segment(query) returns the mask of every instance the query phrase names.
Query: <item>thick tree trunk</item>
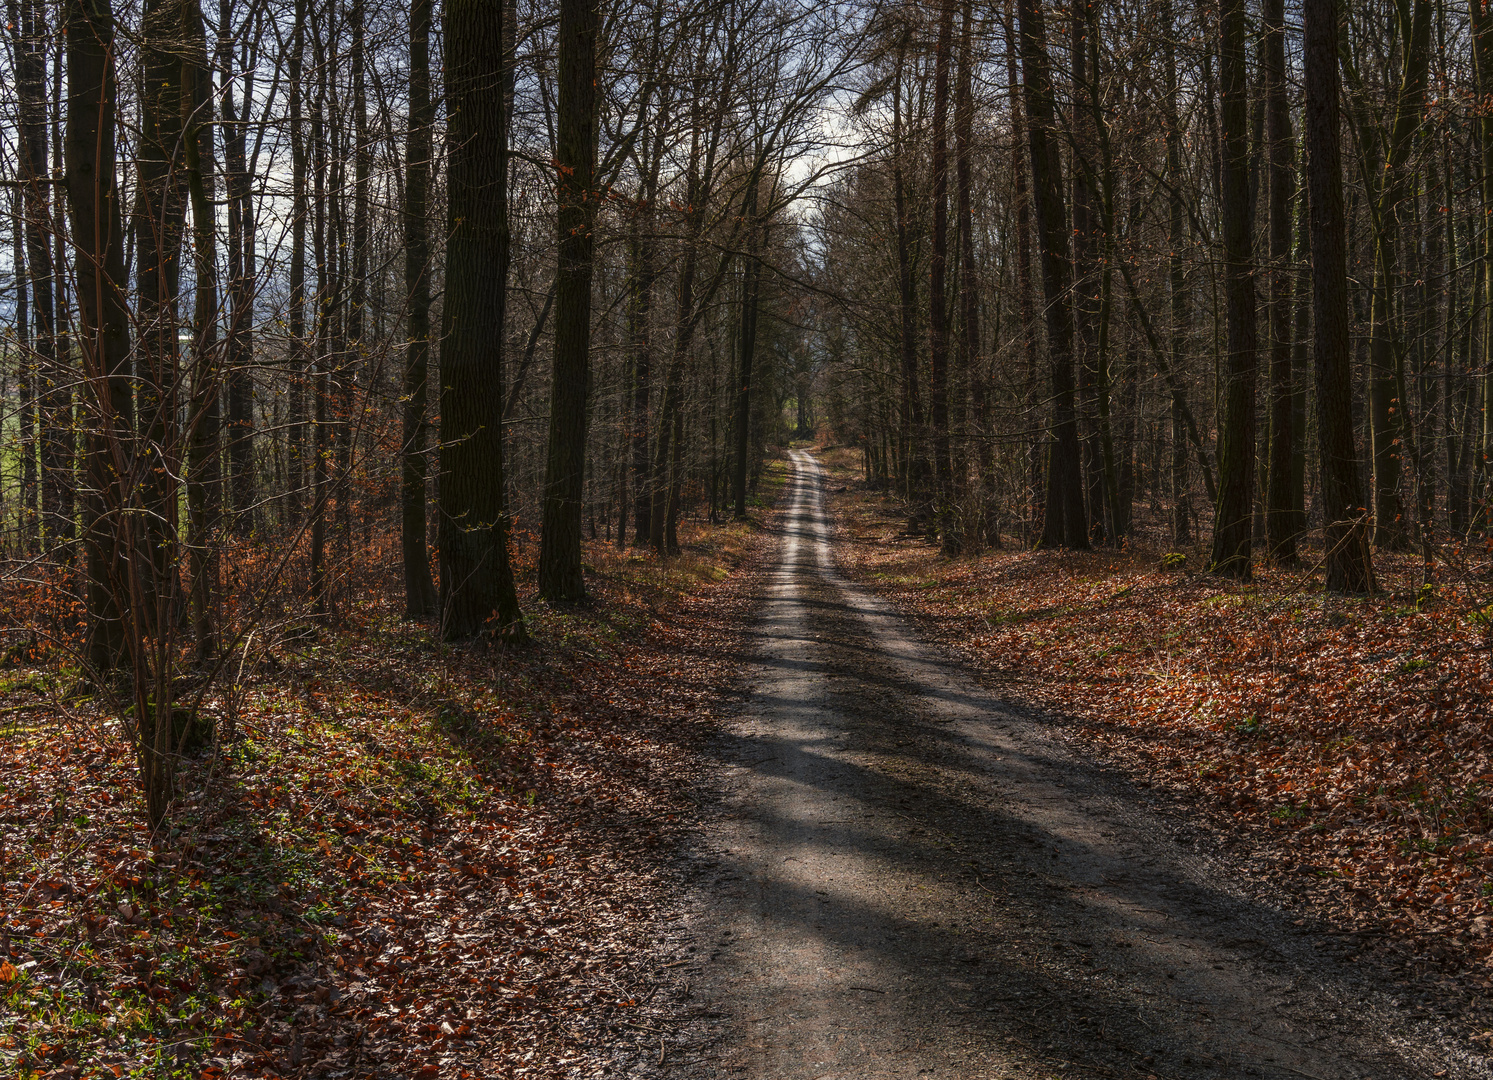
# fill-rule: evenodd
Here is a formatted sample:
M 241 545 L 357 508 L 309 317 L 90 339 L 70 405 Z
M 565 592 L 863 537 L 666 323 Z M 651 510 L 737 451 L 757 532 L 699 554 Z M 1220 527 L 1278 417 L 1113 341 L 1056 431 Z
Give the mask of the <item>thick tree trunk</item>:
M 1251 576 L 1252 511 L 1255 470 L 1255 400 L 1257 357 L 1256 303 L 1252 253 L 1252 216 L 1249 195 L 1248 87 L 1246 81 L 1246 16 L 1244 0 L 1227 0 L 1222 4 L 1220 66 L 1223 155 L 1222 189 L 1227 335 L 1227 361 L 1219 455 L 1220 486 L 1216 505 L 1211 567 L 1215 573 L 1246 580 Z
M 1351 379 L 1346 240 L 1340 137 L 1337 0 L 1306 0 L 1304 7 L 1303 63 L 1305 78 L 1305 129 L 1307 148 L 1312 268 L 1317 423 L 1325 523 L 1327 588 L 1335 592 L 1373 592 L 1375 587 L 1354 438 Z
M 595 197 L 594 185 L 598 96 L 596 62 L 600 21 L 596 0 L 561 0 L 557 35 L 559 86 L 557 117 L 557 215 L 558 251 L 553 374 L 538 575 L 540 596 L 551 601 L 573 601 L 585 598 L 581 541 L 589 370 L 591 294 L 593 269 Z
M 1085 510 L 1073 371 L 1074 324 L 1071 304 L 1068 230 L 1062 195 L 1059 150 L 1055 138 L 1055 105 L 1043 15 L 1039 0 L 1019 0 L 1020 37 L 1029 148 L 1032 167 L 1036 224 L 1041 255 L 1047 326 L 1053 420 L 1045 502 L 1045 519 L 1039 546 L 1087 549 L 1090 545 Z
M 525 637 L 508 555 L 508 523 L 503 514 L 502 357 L 510 238 L 507 204 L 507 130 L 501 78 L 504 39 L 502 7 L 479 0 L 447 0 L 444 27 L 449 133 L 448 171 L 447 272 L 443 312 L 441 365 L 439 522 L 441 578 L 441 635 L 448 640 L 470 637 L 489 627 L 512 641 Z
M 177 532 L 179 459 L 178 420 L 178 309 L 181 251 L 186 209 L 186 164 L 182 157 L 184 113 L 180 53 L 184 27 L 182 0 L 145 0 L 141 22 L 142 70 L 141 127 L 136 164 L 138 182 L 136 234 L 139 341 L 136 362 L 137 379 L 136 400 L 138 432 L 143 448 L 158 464 L 145 472 L 142 495 L 148 571 L 141 579 L 144 604 L 139 615 L 153 635 L 170 622 L 178 591 L 173 556 Z
M 66 170 L 72 241 L 76 251 L 79 345 L 84 363 L 85 422 L 87 426 L 85 540 L 88 569 L 87 605 L 90 624 L 87 657 L 97 670 L 113 669 L 124 659 L 125 637 L 115 590 L 123 582 L 127 561 L 123 547 L 118 494 L 127 463 L 113 456 L 129 440 L 133 424 L 133 403 L 129 379 L 130 331 L 125 296 L 124 237 L 119 211 L 115 148 L 115 70 L 113 60 L 113 15 L 107 0 L 70 0 L 67 10 L 67 53 Z
M 84 420 L 87 430 L 85 539 L 88 567 L 87 607 L 90 623 L 86 654 L 95 671 L 109 671 L 129 660 L 132 669 L 135 745 L 149 821 L 155 826 L 164 819 L 172 794 L 170 723 L 156 723 L 158 712 L 170 716 L 169 700 L 151 699 L 140 587 L 145 573 L 135 517 L 125 511 L 133 504 L 136 462 L 130 381 L 130 316 L 125 299 L 124 239 L 116 170 L 116 101 L 114 22 L 109 0 L 70 0 L 67 6 L 67 79 L 66 176 L 77 279 L 79 345 L 84 362 Z

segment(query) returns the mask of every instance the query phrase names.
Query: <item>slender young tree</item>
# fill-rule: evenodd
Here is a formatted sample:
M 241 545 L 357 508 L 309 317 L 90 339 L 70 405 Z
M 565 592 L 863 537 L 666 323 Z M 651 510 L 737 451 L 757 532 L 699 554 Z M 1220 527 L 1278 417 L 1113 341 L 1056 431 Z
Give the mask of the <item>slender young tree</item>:
M 291 166 L 291 246 L 288 271 L 288 298 L 287 329 L 290 360 L 287 454 L 286 517 L 295 522 L 302 517 L 309 435 L 307 416 L 308 391 L 311 380 L 311 361 L 306 332 L 306 256 L 309 209 L 307 195 L 309 156 L 303 114 L 306 89 L 303 85 L 307 0 L 295 0 L 289 54 L 288 119 Z
M 752 391 L 752 370 L 755 357 L 762 262 L 759 251 L 766 246 L 766 223 L 757 221 L 759 188 L 762 182 L 759 176 L 750 183 L 743 212 L 748 231 L 748 251 L 743 258 L 741 281 L 740 322 L 737 336 L 738 355 L 734 418 L 735 439 L 732 474 L 732 493 L 735 517 L 739 520 L 747 517 L 747 489 Z
M 191 353 L 191 395 L 188 413 L 188 480 L 189 550 L 195 648 L 198 664 L 207 665 L 218 656 L 217 617 L 221 506 L 221 379 L 218 340 L 219 303 L 215 207 L 217 190 L 214 145 L 214 100 L 208 56 L 205 22 L 199 0 L 185 0 L 181 85 L 185 116 L 183 150 L 193 222 L 192 237 L 195 290 Z
M 45 13 L 42 0 L 22 0 L 19 12 L 11 5 L 18 103 L 18 178 L 21 185 L 24 242 L 17 265 L 18 273 L 24 265 L 26 280 L 18 283 L 17 323 L 31 356 L 21 377 L 24 468 L 22 480 L 23 526 L 32 542 L 30 514 L 35 507 L 36 467 L 33 441 L 24 430 L 34 422 L 28 394 L 34 386 L 41 406 L 34 432 L 39 436 L 43 509 L 39 539 L 43 550 L 49 549 L 64 531 L 58 496 L 59 475 L 66 457 L 63 437 L 72 425 L 63 423 L 55 404 L 55 386 L 63 381 L 57 348 L 51 241 L 49 235 L 53 222 L 53 201 L 49 178 L 47 132 Z
M 1295 374 L 1292 369 L 1293 282 L 1295 269 L 1290 265 L 1293 229 L 1292 207 L 1296 184 L 1293 169 L 1295 149 L 1286 84 L 1284 0 L 1265 0 L 1262 9 L 1263 60 L 1262 78 L 1265 97 L 1269 212 L 1268 332 L 1269 336 L 1269 440 L 1265 507 L 1268 548 L 1271 558 L 1284 563 L 1295 562 L 1297 538 L 1305 526 L 1296 511 L 1297 497 L 1292 489 L 1297 448 L 1294 420 Z
M 953 474 L 949 422 L 948 242 L 949 131 L 948 122 L 954 0 L 940 0 L 937 35 L 934 50 L 934 96 L 931 137 L 932 141 L 931 164 L 932 221 L 929 286 L 929 396 L 937 506 L 944 551 L 950 555 L 958 552 L 958 534 L 952 519 Z
M 431 305 L 428 197 L 434 115 L 430 91 L 429 39 L 432 21 L 432 0 L 413 0 L 410 11 L 409 130 L 407 138 L 404 222 L 405 283 L 408 294 L 408 336 L 403 385 L 405 401 L 402 420 L 401 503 L 401 541 L 407 618 L 420 618 L 436 613 L 437 600 L 426 544 L 426 461 L 425 432 L 430 343 L 430 311 Z
M 232 528 L 243 537 L 254 530 L 258 493 L 254 468 L 253 341 L 256 252 L 257 248 L 253 195 L 248 156 L 248 133 L 254 75 L 252 67 L 242 72 L 245 90 L 241 103 L 235 96 L 241 65 L 236 45 L 234 0 L 220 0 L 218 34 L 219 94 L 222 117 L 221 129 L 226 170 L 229 316 L 224 367 L 227 386 L 227 416 Z
M 899 415 L 900 465 L 904 494 L 916 506 L 926 502 L 926 493 L 922 490 L 926 469 L 924 453 L 924 419 L 919 381 L 915 329 L 916 292 L 913 277 L 912 232 L 912 199 L 909 192 L 905 159 L 909 140 L 904 119 L 904 77 L 910 40 L 910 28 L 898 23 L 893 87 L 892 178 L 897 240 L 901 409 Z
M 955 135 L 958 243 L 960 254 L 959 295 L 960 320 L 956 342 L 956 368 L 966 373 L 974 419 L 974 435 L 980 482 L 977 520 L 964 530 L 966 540 L 1000 546 L 1000 536 L 995 493 L 996 481 L 989 397 L 980 333 L 980 281 L 974 241 L 973 188 L 973 139 L 974 15 L 973 0 L 963 0 L 955 101 Z
M 1170 367 L 1173 373 L 1184 369 L 1191 308 L 1189 301 L 1184 250 L 1188 234 L 1183 199 L 1184 174 L 1182 160 L 1183 135 L 1178 104 L 1178 82 L 1175 53 L 1176 29 L 1170 0 L 1161 0 L 1162 49 L 1165 86 L 1166 158 L 1169 251 L 1168 258 L 1168 293 L 1170 305 L 1171 331 L 1169 343 Z M 1172 540 L 1178 546 L 1192 542 L 1192 513 L 1186 433 L 1187 429 L 1186 406 L 1179 389 L 1174 392 L 1170 410 L 1172 522 Z

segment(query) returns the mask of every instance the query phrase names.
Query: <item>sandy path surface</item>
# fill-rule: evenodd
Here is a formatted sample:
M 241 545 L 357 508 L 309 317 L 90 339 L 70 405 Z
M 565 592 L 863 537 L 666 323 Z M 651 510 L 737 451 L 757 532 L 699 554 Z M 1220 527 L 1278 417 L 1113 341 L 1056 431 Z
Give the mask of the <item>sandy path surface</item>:
M 879 1080 L 891 1077 L 1031 1078 L 1055 1076 L 1389 1078 L 1493 1076 L 1489 1061 L 1376 989 L 1371 972 L 1230 885 L 1229 877 L 1136 790 L 1045 735 L 1040 719 L 1018 714 L 915 638 L 902 618 L 834 572 L 819 466 L 810 455 L 794 452 L 796 473 L 780 560 L 768 583 L 748 701 L 723 743 L 725 810 L 713 816 L 694 856 L 694 885 L 668 941 L 676 1027 L 656 1037 L 639 1033 L 639 1052 L 624 1071 L 670 1076 Z

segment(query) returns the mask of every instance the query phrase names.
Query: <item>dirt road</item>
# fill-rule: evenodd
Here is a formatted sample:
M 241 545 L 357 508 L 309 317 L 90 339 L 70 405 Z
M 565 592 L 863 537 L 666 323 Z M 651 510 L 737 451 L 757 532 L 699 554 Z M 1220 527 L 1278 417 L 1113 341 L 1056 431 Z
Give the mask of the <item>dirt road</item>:
M 796 472 L 779 565 L 769 580 L 749 701 L 724 742 L 724 801 L 695 853 L 696 885 L 670 938 L 672 1023 L 640 1043 L 625 1071 L 672 1076 L 880 1080 L 889 1077 L 1028 1078 L 1063 1076 L 1352 1078 L 1487 1077 L 1489 1061 L 1376 988 L 1371 974 L 1239 890 L 1137 791 L 1045 735 L 1041 718 L 1021 716 L 920 643 L 900 618 L 834 572 L 819 466 L 808 453 L 794 452 Z

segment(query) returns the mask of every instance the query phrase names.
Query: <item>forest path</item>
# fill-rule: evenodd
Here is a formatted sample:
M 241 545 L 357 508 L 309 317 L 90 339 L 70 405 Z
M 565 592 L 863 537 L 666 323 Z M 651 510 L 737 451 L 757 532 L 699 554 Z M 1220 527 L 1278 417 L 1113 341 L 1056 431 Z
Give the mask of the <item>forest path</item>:
M 1144 795 L 1043 734 L 1041 719 L 1018 714 L 916 639 L 906 623 L 872 595 L 834 572 L 821 469 L 810 454 L 794 451 L 795 474 L 779 563 L 768 577 L 748 702 L 722 741 L 724 808 L 707 826 L 694 857 L 699 874 L 688 914 L 670 938 L 697 943 L 672 972 L 693 1015 L 650 1060 L 637 1059 L 631 1075 L 867 1080 L 895 1077 L 1032 1078 L 1053 1076 L 1385 1078 L 1490 1076 L 1488 1060 L 1459 1048 L 1375 990 L 1350 962 L 1231 887 L 1222 871 L 1180 844 L 1191 838 L 1148 806 Z

